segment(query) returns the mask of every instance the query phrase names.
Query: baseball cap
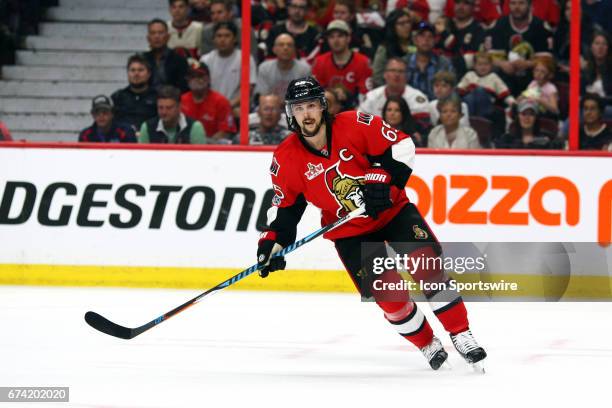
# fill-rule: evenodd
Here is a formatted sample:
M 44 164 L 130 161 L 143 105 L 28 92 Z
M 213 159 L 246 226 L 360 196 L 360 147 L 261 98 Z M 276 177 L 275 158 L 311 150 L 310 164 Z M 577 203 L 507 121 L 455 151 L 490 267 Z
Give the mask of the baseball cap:
M 520 101 L 518 105 L 518 112 L 521 113 L 529 109 L 535 110 L 534 111 L 534 112 L 538 113 L 538 107 L 537 103 L 533 100 L 528 98 Z
M 189 77 L 197 77 L 206 75 L 210 75 L 210 71 L 208 67 L 205 63 L 198 61 L 194 59 L 189 59 L 189 67 L 187 75 Z
M 95 96 L 92 100 L 92 107 L 91 109 L 92 113 L 101 110 L 105 110 L 112 111 L 113 107 L 113 105 L 111 99 L 104 95 L 97 95 L 99 96 Z
M 335 30 L 343 32 L 347 34 L 351 34 L 351 30 L 349 26 L 344 20 L 337 19 L 332 21 L 328 24 L 326 31 L 326 33 L 328 33 Z
M 434 27 L 428 22 L 426 21 L 422 21 L 416 26 L 416 30 L 419 34 L 426 31 L 430 31 L 431 33 L 435 35 L 435 31 Z

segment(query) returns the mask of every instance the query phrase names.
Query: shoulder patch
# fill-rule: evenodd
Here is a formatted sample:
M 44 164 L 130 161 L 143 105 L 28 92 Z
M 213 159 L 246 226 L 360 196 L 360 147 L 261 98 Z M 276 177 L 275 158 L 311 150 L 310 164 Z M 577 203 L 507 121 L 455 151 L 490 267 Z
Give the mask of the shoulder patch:
M 279 168 L 280 170 L 280 165 L 277 160 L 275 156 L 274 156 L 269 170 L 271 174 L 275 175 L 273 176 L 278 176 Z
M 371 123 L 374 117 L 371 114 L 359 111 L 357 111 L 357 122 L 362 123 L 369 126 Z
M 418 95 L 415 99 L 417 103 L 421 103 L 422 104 L 427 102 L 427 100 L 424 96 Z

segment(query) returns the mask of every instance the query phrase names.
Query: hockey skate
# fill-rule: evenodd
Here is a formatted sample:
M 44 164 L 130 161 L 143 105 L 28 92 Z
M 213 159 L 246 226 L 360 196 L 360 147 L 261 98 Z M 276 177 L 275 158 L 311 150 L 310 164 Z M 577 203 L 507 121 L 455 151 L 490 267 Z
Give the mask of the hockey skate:
M 429 344 L 424 347 L 420 349 L 423 354 L 427 360 L 433 370 L 437 370 L 444 364 L 448 357 L 447 353 L 444 349 L 439 339 L 434 336 Z
M 487 355 L 484 349 L 478 345 L 469 329 L 466 331 L 450 336 L 454 346 L 459 353 L 477 372 L 484 373 L 484 366 L 482 361 Z

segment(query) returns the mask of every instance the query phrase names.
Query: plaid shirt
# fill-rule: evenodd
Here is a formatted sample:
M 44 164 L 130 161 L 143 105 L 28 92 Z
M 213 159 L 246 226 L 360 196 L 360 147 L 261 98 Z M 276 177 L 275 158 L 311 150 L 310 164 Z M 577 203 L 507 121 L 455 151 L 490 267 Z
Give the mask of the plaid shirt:
M 421 91 L 431 100 L 436 99 L 436 98 L 433 92 L 433 80 L 436 73 L 440 71 L 445 71 L 454 72 L 454 69 L 451 63 L 446 57 L 433 54 L 431 54 L 430 60 L 424 71 L 420 71 L 417 65 L 417 54 L 413 53 L 404 57 L 407 62 L 407 80 L 409 85 Z
M 249 130 L 249 143 L 252 145 L 277 145 L 285 139 L 291 132 L 287 129 L 279 125 L 277 125 L 273 130 L 269 131 L 264 131 L 258 126 L 254 127 Z

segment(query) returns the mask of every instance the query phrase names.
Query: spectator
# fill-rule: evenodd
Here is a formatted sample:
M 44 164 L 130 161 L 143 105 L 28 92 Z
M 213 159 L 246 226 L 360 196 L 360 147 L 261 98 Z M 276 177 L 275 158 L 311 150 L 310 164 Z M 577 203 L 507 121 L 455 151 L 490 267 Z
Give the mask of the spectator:
M 210 7 L 211 23 L 207 24 L 203 29 L 201 42 L 200 55 L 204 55 L 214 50 L 214 27 L 216 23 L 225 22 L 233 22 L 237 29 L 236 35 L 237 47 L 241 49 L 242 31 L 242 18 L 234 17 L 232 8 L 234 3 L 230 0 L 211 0 Z M 254 58 L 257 56 L 258 46 L 254 31 L 251 27 L 250 32 L 251 39 L 250 52 Z
M 342 105 L 339 100 L 336 90 L 332 88 L 325 89 L 325 97 L 327 101 L 328 107 L 328 111 L 332 117 L 338 113 L 342 111 Z
M 540 123 L 538 115 L 538 105 L 535 101 L 525 98 L 518 105 L 518 120 L 513 121 L 509 132 L 499 137 L 495 143 L 496 148 L 531 149 L 549 149 L 554 147 L 552 140 L 555 136 L 545 132 L 540 129 Z
M 287 12 L 286 1 L 282 0 L 255 0 L 252 5 L 252 16 L 254 16 L 254 21 L 260 22 L 265 21 L 273 23 L 273 24 L 287 19 Z
M 377 48 L 372 66 L 373 70 L 373 86 L 376 87 L 384 85 L 384 73 L 387 61 L 390 57 L 402 57 L 415 50 L 411 40 L 412 36 L 412 18 L 409 12 L 404 9 L 393 10 L 386 18 L 385 31 L 385 41 Z
M 430 120 L 429 105 L 427 97 L 420 91 L 407 85 L 405 71 L 406 73 L 406 63 L 403 59 L 396 57 L 392 57 L 387 62 L 384 75 L 386 85 L 374 89 L 366 94 L 366 98 L 360 105 L 359 110 L 372 114 L 382 116 L 384 103 L 389 96 L 399 96 L 406 100 L 412 114 L 420 129 L 427 130 L 430 128 Z
M 277 94 L 271 94 L 267 95 L 260 95 L 259 100 L 259 105 L 257 111 L 259 118 L 259 124 L 252 126 L 249 130 L 249 143 L 252 145 L 276 145 L 283 141 L 291 132 L 280 124 L 281 116 L 282 99 Z
M 5 124 L 4 122 L 0 121 L 0 141 L 12 141 L 12 138 L 10 132 L 8 128 Z
M 497 74 L 493 72 L 493 61 L 491 55 L 485 52 L 480 52 L 475 55 L 474 62 L 474 70 L 469 72 L 462 78 L 457 87 L 458 91 L 468 106 L 470 115 L 491 118 L 496 104 L 501 106 L 502 103 L 506 105 L 506 109 L 509 115 L 511 107 L 515 104 L 515 100 L 505 83 Z
M 194 61 L 190 68 L 187 80 L 190 91 L 181 95 L 181 110 L 189 118 L 199 121 L 203 126 L 208 136 L 216 141 L 220 141 L 224 139 L 229 140 L 237 130 L 229 101 L 220 93 L 210 89 L 210 72 L 208 68 L 205 64 Z
M 147 61 L 151 69 L 151 77 L 150 82 L 152 87 L 156 88 L 162 85 L 171 85 L 179 89 L 184 92 L 188 89 L 185 79 L 188 67 L 186 60 L 172 49 L 168 48 L 169 35 L 167 23 L 160 19 L 153 19 L 148 24 L 148 32 L 147 39 L 151 50 L 144 54 Z
M 263 1 L 253 2 L 251 10 L 251 25 L 255 32 L 258 43 L 259 52 L 259 56 L 264 57 L 266 53 L 266 40 L 268 37 L 270 29 L 276 24 L 281 21 L 283 21 L 287 18 L 286 9 L 284 6 L 284 0 L 277 4 L 277 0 L 261 0 Z
M 436 72 L 441 71 L 447 71 L 451 72 L 455 69 L 446 57 L 436 55 L 433 51 L 435 40 L 435 29 L 427 21 L 423 21 L 417 25 L 415 38 L 416 52 L 405 57 L 407 64 L 407 70 L 408 84 L 424 93 L 429 98 L 434 98 L 433 87 L 433 78 Z
M 451 48 L 454 42 L 454 36 L 450 32 L 450 19 L 445 16 L 439 16 L 433 24 L 434 29 L 435 33 L 434 40 L 434 52 L 438 54 L 444 55 L 448 57 L 452 57 L 451 52 Z
M 273 93 L 283 99 L 288 85 L 291 80 L 311 75 L 311 68 L 307 63 L 296 59 L 296 55 L 295 42 L 291 34 L 283 33 L 276 37 L 274 44 L 273 51 L 277 58 L 265 61 L 258 66 L 257 82 L 254 94 L 265 95 Z
M 547 30 L 541 20 L 531 15 L 530 10 L 531 0 L 509 0 L 510 14 L 498 20 L 486 36 L 483 49 L 495 54 L 494 65 L 502 71 L 505 76 L 504 79 L 514 96 L 524 90 L 531 80 L 527 75 L 533 67 L 532 57 L 551 54 L 553 49 L 553 41 L 551 33 Z
M 348 24 L 351 32 L 351 39 L 348 47 L 365 55 L 370 59 L 374 58 L 375 47 L 379 41 L 378 37 L 376 35 L 373 39 L 366 29 L 360 25 L 357 24 L 355 0 L 335 0 L 333 6 L 333 20 L 343 20 Z M 326 52 L 330 50 L 325 43 L 322 48 L 322 52 Z
M 485 26 L 488 26 L 492 24 L 502 16 L 501 3 L 499 0 L 474 0 L 474 18 Z M 455 18 L 457 0 L 447 0 L 445 8 L 445 13 L 449 18 Z
M 418 21 L 428 21 L 429 19 L 430 9 L 429 0 L 389 0 L 386 7 L 388 14 L 391 10 L 400 9 L 404 9 L 410 12 L 411 15 Z
M 612 1 L 608 0 L 586 0 L 581 2 L 582 15 L 583 14 L 587 15 L 592 22 L 609 34 L 612 33 L 612 20 L 610 17 L 612 14 Z
M 581 105 L 582 111 L 583 123 L 580 129 L 580 149 L 587 150 L 605 150 L 612 151 L 612 130 L 607 124 L 603 122 L 603 114 L 605 106 L 601 97 L 596 94 L 586 93 L 582 99 Z
M 535 59 L 535 64 L 533 70 L 533 75 L 534 79 L 529 85 L 525 92 L 521 96 L 533 99 L 539 104 L 540 112 L 556 118 L 559 113 L 559 106 L 558 102 L 559 96 L 557 88 L 551 81 L 554 75 L 555 69 L 555 63 L 553 57 L 539 57 Z
M 18 37 L 15 33 L 10 30 L 8 26 L 4 24 L 4 21 L 0 20 L 0 67 L 3 65 L 13 65 L 15 62 L 15 54 L 18 44 Z M 0 9 L 0 18 L 2 12 Z
M 189 69 L 187 80 L 190 91 L 181 95 L 181 111 L 190 118 L 199 121 L 204 127 L 208 136 L 216 141 L 225 143 L 229 142 L 237 130 L 231 106 L 226 97 L 210 88 L 210 72 L 206 64 L 194 60 Z
M 318 56 L 313 64 L 312 73 L 317 79 L 323 87 L 335 87 L 343 89 L 348 97 L 344 107 L 353 107 L 357 105 L 359 95 L 365 95 L 368 90 L 369 82 L 372 72 L 370 67 L 368 58 L 364 55 L 349 48 L 349 44 L 351 37 L 351 32 L 347 23 L 342 20 L 334 20 L 327 25 L 326 36 L 331 51 Z
M 461 101 L 456 95 L 440 101 L 438 105 L 438 109 L 440 113 L 440 120 L 441 124 L 433 128 L 429 134 L 427 144 L 428 148 L 476 149 L 481 147 L 479 141 L 477 133 L 471 127 L 460 125 L 461 111 Z
M 558 0 L 538 0 L 536 1 L 530 0 L 531 6 L 531 14 L 548 24 L 550 28 L 559 26 L 560 16 L 560 8 Z M 510 15 L 510 1 L 505 1 L 503 7 L 503 15 Z
M 565 2 L 565 9 L 562 15 L 561 20 L 554 34 L 554 54 L 561 76 L 557 75 L 557 79 L 561 79 L 565 82 L 569 82 L 569 71 L 570 51 L 572 39 L 570 27 L 571 13 L 571 1 Z M 583 12 L 581 16 L 580 50 L 588 50 L 592 41 L 593 33 L 593 24 L 589 16 Z
M 114 119 L 112 100 L 104 95 L 99 95 L 93 98 L 91 112 L 94 122 L 91 126 L 81 131 L 78 138 L 79 142 L 125 143 L 137 143 L 134 131 L 131 127 L 120 124 Z
M 189 0 L 190 7 L 189 18 L 194 21 L 202 23 L 208 23 L 211 21 L 210 10 L 210 0 Z
M 429 22 L 433 24 L 435 22 L 441 17 L 444 16 L 444 8 L 446 4 L 446 0 L 427 0 L 429 8 Z
M 207 142 L 205 131 L 201 123 L 185 116 L 181 111 L 180 95 L 180 90 L 171 86 L 163 86 L 158 90 L 157 103 L 158 116 L 150 119 L 144 122 L 140 130 L 139 143 L 155 143 L 198 144 L 206 144 Z
M 240 93 L 241 71 L 241 51 L 236 46 L 236 39 L 237 29 L 234 23 L 230 22 L 224 22 L 216 23 L 214 27 L 214 37 L 215 49 L 202 57 L 200 61 L 204 63 L 209 67 L 211 76 L 211 87 L 222 94 L 230 101 L 235 117 L 240 117 Z M 256 81 L 256 68 L 254 60 L 250 55 L 250 76 L 249 81 L 251 88 L 251 95 Z
M 450 32 L 453 37 L 449 47 L 452 57 L 453 64 L 458 74 L 458 77 L 462 77 L 465 72 L 473 67 L 473 57 L 475 53 L 479 51 L 485 37 L 485 33 L 482 27 L 474 17 L 474 0 L 455 0 L 454 15 L 450 23 Z
M 145 57 L 141 54 L 136 54 L 129 57 L 127 65 L 127 73 L 129 85 L 125 88 L 115 91 L 111 96 L 114 106 L 115 119 L 119 122 L 130 126 L 137 132 L 145 120 L 155 116 L 157 111 L 156 106 L 157 95 L 155 91 L 149 84 L 151 74 L 151 70 Z
M 583 63 L 583 71 L 582 76 L 586 92 L 597 94 L 606 99 L 607 104 L 612 103 L 612 55 L 610 52 L 610 38 L 603 32 L 596 32 L 593 37 L 590 49 L 588 50 L 586 59 Z
M 412 117 L 410 109 L 404 99 L 399 96 L 389 96 L 386 101 L 383 107 L 382 119 L 392 127 L 410 135 L 417 147 L 422 147 L 426 145 L 424 142 L 423 134 L 417 131 L 417 127 Z
M 288 0 L 287 8 L 288 14 L 288 18 L 285 22 L 274 25 L 270 30 L 266 41 L 267 47 L 267 55 L 271 55 L 275 39 L 279 35 L 283 33 L 289 33 L 294 36 L 297 52 L 299 58 L 304 58 L 308 61 L 313 59 L 309 55 L 314 51 L 317 44 L 317 38 L 319 34 L 318 30 L 314 27 L 309 25 L 304 18 L 308 9 L 308 0 Z
M 203 25 L 199 22 L 193 21 L 189 18 L 189 5 L 188 0 L 169 0 L 169 11 L 172 19 L 167 23 L 169 28 L 169 36 L 168 47 L 175 50 L 180 53 L 183 49 L 189 53 L 183 57 L 189 57 L 198 58 L 201 46 Z
M 438 105 L 439 101 L 449 98 L 456 93 L 456 76 L 451 72 L 441 71 L 435 74 L 433 88 L 434 86 L 434 94 L 436 99 L 429 102 L 431 122 L 432 126 L 437 126 L 439 119 Z M 470 126 L 469 117 L 469 111 L 466 102 L 461 102 L 461 117 L 460 124 L 463 126 Z

